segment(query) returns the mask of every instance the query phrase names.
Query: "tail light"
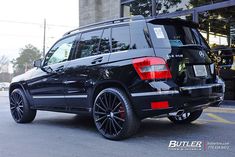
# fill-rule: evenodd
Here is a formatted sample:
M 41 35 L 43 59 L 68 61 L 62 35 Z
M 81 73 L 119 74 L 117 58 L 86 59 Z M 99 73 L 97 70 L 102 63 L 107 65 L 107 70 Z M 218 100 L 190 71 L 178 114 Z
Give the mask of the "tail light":
M 142 80 L 160 79 L 168 79 L 172 78 L 172 76 L 168 67 L 164 59 L 156 57 L 146 57 L 142 58 L 135 59 L 132 61 L 135 69 Z

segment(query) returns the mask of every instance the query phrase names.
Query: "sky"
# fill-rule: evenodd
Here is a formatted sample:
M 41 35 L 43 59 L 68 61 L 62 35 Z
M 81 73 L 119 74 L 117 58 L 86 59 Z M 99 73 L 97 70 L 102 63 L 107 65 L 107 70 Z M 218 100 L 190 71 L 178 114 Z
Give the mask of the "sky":
M 0 56 L 5 55 L 11 60 L 19 56 L 20 49 L 26 45 L 31 44 L 35 46 L 42 51 L 43 43 L 43 22 L 45 18 L 47 23 L 46 36 L 46 49 L 48 50 L 52 45 L 57 40 L 66 32 L 79 26 L 78 1 L 80 0 L 0 0 Z

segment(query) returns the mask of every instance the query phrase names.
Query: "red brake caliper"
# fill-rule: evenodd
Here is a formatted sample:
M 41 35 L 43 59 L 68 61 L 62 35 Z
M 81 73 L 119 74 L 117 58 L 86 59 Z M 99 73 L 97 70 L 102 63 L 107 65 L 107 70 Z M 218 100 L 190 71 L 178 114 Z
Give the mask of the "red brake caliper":
M 125 117 L 125 110 L 123 106 L 121 105 L 119 108 L 120 116 L 123 120 Z

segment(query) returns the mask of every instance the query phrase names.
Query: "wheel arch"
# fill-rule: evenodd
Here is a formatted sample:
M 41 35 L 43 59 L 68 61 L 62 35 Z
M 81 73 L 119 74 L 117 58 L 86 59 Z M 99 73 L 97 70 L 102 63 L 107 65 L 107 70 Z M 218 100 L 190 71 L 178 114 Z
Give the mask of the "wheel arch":
M 25 89 L 24 86 L 20 83 L 12 83 L 9 88 L 9 93 L 10 95 L 13 90 L 19 88 L 17 89 L 22 89 L 25 93 Z
M 90 100 L 89 98 L 89 105 L 92 109 L 93 108 L 93 104 L 96 97 L 103 89 L 109 88 L 113 87 L 111 88 L 118 88 L 122 90 L 123 90 L 131 102 L 132 102 L 131 100 L 131 96 L 129 92 L 127 87 L 122 83 L 118 81 L 104 81 L 106 82 L 101 82 L 95 85 L 91 91 L 90 99 L 91 98 Z
M 25 83 L 23 82 L 18 82 L 16 83 L 12 83 L 9 88 L 9 98 L 11 93 L 11 92 L 16 89 L 20 89 L 23 90 L 24 94 L 25 93 L 27 100 L 31 107 L 32 107 L 32 97 L 31 97 L 29 92 L 28 91 L 24 86 Z

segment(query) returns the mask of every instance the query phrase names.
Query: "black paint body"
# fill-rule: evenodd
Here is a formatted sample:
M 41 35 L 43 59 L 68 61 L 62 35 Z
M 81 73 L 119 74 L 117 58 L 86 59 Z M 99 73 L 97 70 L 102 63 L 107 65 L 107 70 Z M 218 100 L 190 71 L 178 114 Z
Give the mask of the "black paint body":
M 82 114 L 91 115 L 94 100 L 97 94 L 103 89 L 109 87 L 118 87 L 125 91 L 129 98 L 137 115 L 141 118 L 162 115 L 182 109 L 190 111 L 206 108 L 211 105 L 217 104 L 221 101 L 224 91 L 224 84 L 216 75 L 210 73 L 210 65 L 212 62 L 208 56 L 209 48 L 202 45 L 192 45 L 175 48 L 171 47 L 162 47 L 154 37 L 154 33 L 150 25 L 155 25 L 168 24 L 175 25 L 180 27 L 185 26 L 189 26 L 196 29 L 196 25 L 192 23 L 179 20 L 163 19 L 153 19 L 149 20 L 139 20 L 128 22 L 124 22 L 88 29 L 82 30 L 71 35 L 68 35 L 62 38 L 66 38 L 69 36 L 76 35 L 76 39 L 71 50 L 69 60 L 48 66 L 43 66 L 40 68 L 35 68 L 22 75 L 15 77 L 11 82 L 10 92 L 17 88 L 23 88 L 33 109 Z M 80 38 L 82 32 L 104 29 L 110 29 L 124 25 L 130 26 L 131 42 L 142 42 L 147 44 L 138 49 L 133 46 L 127 50 L 118 52 L 113 52 L 95 55 L 87 57 L 75 59 L 74 54 L 76 53 Z M 160 80 L 141 80 L 133 66 L 132 62 L 134 58 L 149 57 L 161 57 L 165 59 L 169 66 L 173 78 Z M 199 64 L 207 65 L 208 77 L 195 77 L 192 66 Z M 169 109 L 151 110 L 151 102 L 158 102 L 161 101 L 169 101 Z M 203 58 L 199 55 L 199 51 L 203 53 Z M 184 68 L 178 68 L 183 63 Z

